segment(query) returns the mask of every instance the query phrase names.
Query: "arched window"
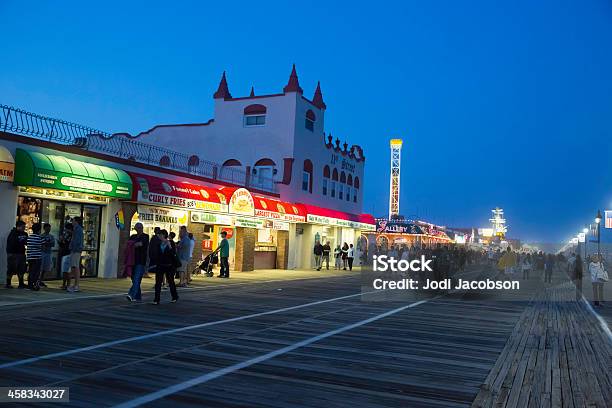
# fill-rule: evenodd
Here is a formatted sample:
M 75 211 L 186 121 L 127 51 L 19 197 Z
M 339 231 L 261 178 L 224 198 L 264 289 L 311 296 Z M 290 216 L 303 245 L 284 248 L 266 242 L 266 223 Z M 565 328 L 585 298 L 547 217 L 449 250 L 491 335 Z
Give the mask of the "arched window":
M 336 197 L 336 186 L 338 182 L 339 176 L 338 178 L 338 173 L 337 169 L 334 168 L 332 174 L 331 189 L 330 187 L 331 193 L 331 197 L 334 198 Z
M 259 104 L 253 104 L 244 108 L 244 126 L 261 126 L 265 125 L 266 119 L 267 108 L 263 105 Z
M 313 131 L 314 129 L 314 122 L 316 121 L 316 117 L 313 111 L 309 109 L 306 113 L 305 118 L 305 126 L 307 130 Z
M 235 159 L 228 159 L 221 165 L 224 167 L 233 167 L 238 166 L 238 167 L 242 166 L 241 162 Z
M 274 161 L 268 158 L 262 158 L 255 163 L 253 167 L 253 176 L 252 183 L 254 186 L 262 188 L 268 190 L 272 188 L 274 184 L 274 176 L 276 173 L 276 165 Z
M 188 170 L 190 173 L 196 171 L 200 163 L 200 160 L 198 156 L 197 155 L 193 155 L 189 157 L 188 162 Z
M 353 200 L 355 203 L 357 202 L 358 190 L 360 187 L 359 178 L 357 177 L 355 177 L 354 181 L 353 196 Z
M 308 159 L 305 159 L 307 160 L 304 160 L 303 172 L 302 185 L 302 190 L 307 192 L 312 193 L 313 168 L 312 162 Z
M 340 175 L 340 184 L 338 190 L 338 197 L 341 201 L 344 197 L 344 193 L 346 180 L 346 175 L 344 171 L 342 171 Z
M 165 167 L 169 167 L 171 162 L 170 161 L 170 157 L 166 155 L 165 155 L 160 158 L 160 166 Z
M 328 189 L 329 179 L 331 174 L 330 169 L 328 165 L 324 166 L 323 175 L 322 193 L 325 197 L 327 195 Z
M 242 163 L 235 159 L 227 159 L 222 165 L 219 177 L 219 179 L 230 182 L 235 182 L 238 180 L 244 181 L 244 173 L 241 172 Z

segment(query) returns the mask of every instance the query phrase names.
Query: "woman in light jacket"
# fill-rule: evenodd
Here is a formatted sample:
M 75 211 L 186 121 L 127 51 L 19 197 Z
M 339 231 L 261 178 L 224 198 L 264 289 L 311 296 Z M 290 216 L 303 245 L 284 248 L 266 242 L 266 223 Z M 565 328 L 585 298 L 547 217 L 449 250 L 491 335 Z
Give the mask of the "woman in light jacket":
M 594 255 L 588 267 L 591 278 L 593 289 L 593 300 L 595 306 L 603 306 L 603 288 L 604 284 L 608 279 L 608 275 L 606 271 L 599 255 Z

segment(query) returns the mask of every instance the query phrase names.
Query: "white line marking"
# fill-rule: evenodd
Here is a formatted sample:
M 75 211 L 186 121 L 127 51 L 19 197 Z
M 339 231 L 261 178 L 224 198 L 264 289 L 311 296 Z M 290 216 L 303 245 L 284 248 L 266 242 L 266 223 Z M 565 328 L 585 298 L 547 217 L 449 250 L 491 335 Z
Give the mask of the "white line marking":
M 338 301 L 364 295 L 371 292 L 362 292 L 350 295 L 292 306 L 274 310 L 241 316 L 232 318 L 204 323 L 155 332 L 139 336 L 132 337 L 111 341 L 89 346 L 67 350 L 49 354 L 6 363 L 0 365 L 0 369 L 4 369 L 23 365 L 36 362 L 74 354 L 89 351 L 110 347 L 121 344 L 153 338 L 165 335 L 173 334 L 196 329 L 254 318 L 308 307 Z
M 582 295 L 582 299 L 585 303 L 587 307 L 588 310 L 595 316 L 599 323 L 602 329 L 607 336 L 609 341 L 612 343 L 612 332 L 609 327 L 607 323 L 593 308 L 590 303 L 585 297 L 586 296 Z
M 204 383 L 245 368 L 263 362 L 294 350 L 324 339 L 353 329 L 362 326 L 427 302 L 432 299 L 426 299 L 388 311 L 384 313 L 369 318 L 304 340 L 276 350 L 236 364 L 214 371 L 208 373 L 154 392 L 114 406 L 114 408 L 128 408 L 137 407 L 150 402 L 163 398 L 167 396 Z
M 288 282 L 304 280 L 321 279 L 340 278 L 349 277 L 355 275 L 333 275 L 331 276 L 309 277 L 290 279 L 277 279 L 261 281 L 250 281 L 219 285 L 214 284 L 209 286 L 199 287 L 180 288 L 180 292 L 187 290 L 190 291 L 207 290 L 215 288 L 226 287 L 240 286 L 263 283 Z M 87 295 L 83 296 L 76 294 L 66 297 L 52 299 L 5 303 L 0 303 L 0 307 L 25 305 L 56 302 L 68 300 L 105 298 L 116 297 L 126 297 L 127 291 L 122 293 L 117 293 L 98 295 Z M 149 290 L 141 292 L 144 294 L 147 293 L 154 293 L 154 290 Z

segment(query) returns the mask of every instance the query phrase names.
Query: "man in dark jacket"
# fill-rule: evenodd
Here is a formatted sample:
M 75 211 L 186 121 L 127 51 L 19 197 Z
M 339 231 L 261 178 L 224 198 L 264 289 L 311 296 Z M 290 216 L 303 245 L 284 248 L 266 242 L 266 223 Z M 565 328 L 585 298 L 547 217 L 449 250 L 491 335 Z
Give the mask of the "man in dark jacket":
M 6 249 L 7 255 L 7 279 L 5 287 L 8 288 L 12 288 L 11 282 L 12 280 L 12 276 L 16 274 L 18 276 L 19 284 L 18 288 L 23 289 L 27 288 L 24 282 L 24 275 L 26 271 L 26 246 L 28 235 L 25 231 L 25 223 L 22 221 L 17 221 L 16 226 L 11 231 L 8 236 Z
M 141 283 L 147 263 L 149 251 L 149 236 L 143 232 L 144 228 L 142 223 L 139 222 L 135 224 L 134 229 L 137 233 L 130 236 L 129 241 L 133 241 L 134 253 L 134 265 L 131 276 L 132 280 L 132 285 L 127 295 L 127 299 L 130 301 L 142 301 L 141 287 Z
M 315 266 L 317 271 L 321 270 L 322 263 L 323 249 L 323 245 L 318 241 L 317 241 L 314 246 Z

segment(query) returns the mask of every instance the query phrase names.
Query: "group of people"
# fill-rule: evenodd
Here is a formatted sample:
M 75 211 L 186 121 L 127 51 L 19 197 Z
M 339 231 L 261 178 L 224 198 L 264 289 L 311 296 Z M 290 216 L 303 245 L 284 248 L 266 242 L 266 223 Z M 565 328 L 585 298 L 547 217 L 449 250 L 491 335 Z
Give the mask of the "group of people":
M 172 303 L 177 302 L 179 297 L 175 280 L 178 276 L 179 282 L 178 287 L 187 287 L 191 282 L 191 270 L 190 265 L 192 260 L 195 241 L 192 234 L 188 232 L 186 226 L 181 226 L 179 230 L 178 241 L 175 242 L 173 232 L 156 227 L 151 238 L 146 234 L 142 223 L 136 223 L 134 227 L 136 233 L 130 236 L 126 250 L 125 261 L 132 284 L 126 297 L 128 301 L 142 301 L 141 283 L 145 273 L 153 273 L 155 277 L 155 292 L 153 304 L 158 305 L 160 301 L 162 286 L 169 285 Z M 227 239 L 227 233 L 223 230 L 220 243 L 213 253 L 219 253 L 220 265 L 219 278 L 229 278 L 229 243 Z
M 605 283 L 609 281 L 609 277 L 603 257 L 598 254 L 594 254 L 587 258 L 586 263 L 591 280 L 593 292 L 593 304 L 598 307 L 602 307 L 604 303 L 603 291 Z M 583 260 L 579 254 L 572 253 L 568 259 L 567 264 L 567 271 L 568 275 L 576 287 L 576 300 L 580 300 L 582 296 L 582 281 L 584 272 Z
M 355 254 L 355 252 L 353 244 L 348 244 L 344 242 L 343 246 L 337 245 L 333 253 L 335 262 L 334 267 L 335 270 L 348 270 L 352 271 Z M 324 245 L 319 241 L 317 241 L 314 246 L 315 266 L 317 272 L 321 270 L 324 262 L 326 265 L 326 269 L 329 270 L 331 251 L 330 241 L 327 241 Z
M 46 286 L 43 278 L 53 270 L 52 251 L 56 244 L 56 239 L 51 233 L 51 225 L 47 223 L 36 223 L 31 226 L 32 233 L 28 234 L 25 230 L 26 224 L 20 219 L 8 235 L 6 248 L 7 258 L 7 280 L 4 288 L 13 289 L 12 282 L 13 275 L 18 277 L 18 289 L 28 289 L 37 291 Z M 82 226 L 82 217 L 76 217 L 66 223 L 63 232 L 59 239 L 58 266 L 62 272 L 63 282 L 62 289 L 72 292 L 80 292 L 79 284 L 81 269 L 81 256 L 84 244 L 84 234 Z M 27 271 L 28 277 L 27 285 L 23 279 Z

